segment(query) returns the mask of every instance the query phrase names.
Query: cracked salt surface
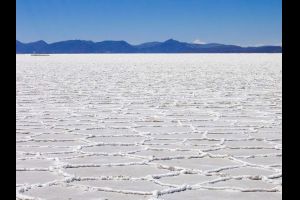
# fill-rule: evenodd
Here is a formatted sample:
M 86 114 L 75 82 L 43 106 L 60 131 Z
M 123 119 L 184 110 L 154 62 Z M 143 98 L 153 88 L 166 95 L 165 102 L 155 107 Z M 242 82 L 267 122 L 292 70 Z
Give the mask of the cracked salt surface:
M 157 199 L 171 200 L 218 199 L 222 200 L 243 199 L 281 199 L 282 174 L 281 95 L 282 71 L 281 54 L 148 54 L 62 55 L 42 57 L 34 57 L 27 55 L 16 55 L 17 112 L 16 141 L 16 181 L 17 199 L 73 199 L 144 200 Z

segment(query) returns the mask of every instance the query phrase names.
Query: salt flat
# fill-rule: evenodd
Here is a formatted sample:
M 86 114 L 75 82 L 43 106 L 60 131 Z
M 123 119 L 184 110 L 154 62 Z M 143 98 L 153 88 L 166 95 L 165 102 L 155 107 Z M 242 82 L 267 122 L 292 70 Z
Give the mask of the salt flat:
M 136 200 L 163 199 L 167 200 L 222 199 L 281 199 L 282 149 L 281 115 L 282 107 L 282 73 L 282 54 L 117 54 L 81 55 L 53 55 L 42 57 L 26 55 L 16 55 L 16 118 L 16 176 L 17 199 L 61 199 Z

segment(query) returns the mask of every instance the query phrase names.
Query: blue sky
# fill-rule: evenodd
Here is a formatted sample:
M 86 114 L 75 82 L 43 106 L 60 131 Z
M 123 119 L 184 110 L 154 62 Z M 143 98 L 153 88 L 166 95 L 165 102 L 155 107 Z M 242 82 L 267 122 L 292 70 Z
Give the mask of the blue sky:
M 78 39 L 98 41 L 109 40 L 125 40 L 132 44 L 137 44 L 152 41 L 162 41 L 172 38 L 180 41 L 191 42 L 196 41 L 205 43 L 214 42 L 227 44 L 248 45 L 281 45 L 282 37 L 282 0 L 17 0 L 17 8 L 16 35 L 17 39 L 23 42 L 29 42 L 39 40 L 44 40 L 47 42 L 53 42 L 72 39 Z

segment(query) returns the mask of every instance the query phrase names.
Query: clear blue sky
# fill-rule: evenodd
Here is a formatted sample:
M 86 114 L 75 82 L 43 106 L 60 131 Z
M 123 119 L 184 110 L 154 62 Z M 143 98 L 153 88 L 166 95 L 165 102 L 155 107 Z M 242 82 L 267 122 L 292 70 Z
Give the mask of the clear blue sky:
M 53 42 L 72 39 L 78 39 L 98 41 L 109 40 L 125 40 L 132 44 L 136 44 L 151 41 L 162 41 L 172 38 L 180 41 L 191 42 L 197 40 L 203 42 L 215 42 L 227 44 L 250 45 L 275 44 L 276 45 L 281 44 L 282 38 L 282 0 L 17 0 L 17 10 L 16 33 L 17 39 L 23 42 L 27 42 L 39 40 L 44 40 L 47 42 Z

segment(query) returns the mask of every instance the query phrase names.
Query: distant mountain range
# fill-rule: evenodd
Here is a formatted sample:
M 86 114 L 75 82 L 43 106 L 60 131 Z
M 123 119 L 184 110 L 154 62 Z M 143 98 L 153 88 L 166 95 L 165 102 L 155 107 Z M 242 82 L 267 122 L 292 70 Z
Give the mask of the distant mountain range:
M 49 44 L 42 40 L 34 42 L 28 43 L 23 43 L 17 40 L 16 41 L 16 54 L 31 54 L 35 53 L 40 54 L 57 54 L 62 53 L 66 54 L 87 53 L 282 53 L 282 46 L 270 46 L 248 47 L 243 47 L 235 45 L 230 45 L 214 43 L 202 44 L 197 44 L 191 43 L 181 42 L 171 39 L 163 42 L 150 42 L 137 45 L 132 45 L 124 41 L 108 41 L 96 42 L 81 40 L 71 40 L 52 43 Z

